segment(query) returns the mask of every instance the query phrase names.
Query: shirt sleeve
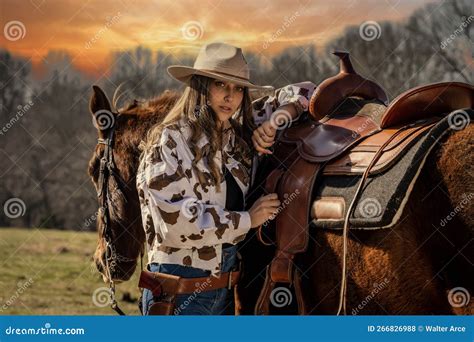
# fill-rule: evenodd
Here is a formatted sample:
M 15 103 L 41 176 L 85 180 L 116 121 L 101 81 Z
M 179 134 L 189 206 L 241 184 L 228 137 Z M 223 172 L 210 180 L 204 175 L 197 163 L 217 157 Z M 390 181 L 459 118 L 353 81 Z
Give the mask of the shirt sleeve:
M 145 176 L 145 196 L 147 200 L 147 205 L 151 213 L 156 231 L 163 245 L 176 248 L 195 248 L 225 243 L 237 243 L 249 230 L 251 225 L 250 214 L 246 211 L 230 211 L 219 205 L 207 203 L 200 199 L 201 195 L 195 189 L 200 183 L 196 181 L 192 182 L 193 176 L 191 168 L 190 156 L 186 156 L 187 151 L 181 147 L 187 143 L 179 131 L 166 129 L 162 133 L 160 142 L 152 147 L 146 157 Z
M 266 96 L 253 101 L 253 118 L 256 125 L 259 126 L 265 121 L 270 120 L 272 113 L 281 106 L 291 103 L 295 105 L 297 113 L 297 117 L 291 121 L 296 121 L 302 113 L 308 110 L 310 99 L 316 87 L 314 83 L 308 81 L 304 82 L 292 84 L 276 90 L 274 96 Z

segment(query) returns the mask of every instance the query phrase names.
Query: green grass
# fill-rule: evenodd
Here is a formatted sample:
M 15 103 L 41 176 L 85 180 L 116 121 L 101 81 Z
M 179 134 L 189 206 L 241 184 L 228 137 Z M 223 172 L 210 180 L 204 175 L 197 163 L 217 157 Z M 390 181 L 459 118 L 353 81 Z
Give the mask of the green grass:
M 0 315 L 114 315 L 115 313 L 109 306 L 101 307 L 95 305 L 93 301 L 93 294 L 96 289 L 106 286 L 91 260 L 97 240 L 97 233 L 38 229 L 0 228 Z M 131 280 L 118 285 L 116 292 L 120 307 L 129 315 L 139 315 L 137 303 L 140 294 L 138 286 L 139 265 Z M 131 297 L 132 302 L 122 300 L 124 295 Z

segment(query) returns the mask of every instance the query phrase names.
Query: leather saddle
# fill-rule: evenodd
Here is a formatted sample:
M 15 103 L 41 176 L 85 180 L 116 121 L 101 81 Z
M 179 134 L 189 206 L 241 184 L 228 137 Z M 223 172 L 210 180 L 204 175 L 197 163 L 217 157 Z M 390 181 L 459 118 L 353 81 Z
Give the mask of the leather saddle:
M 269 226 L 274 226 L 276 238 L 276 254 L 267 269 L 266 279 L 255 308 L 255 314 L 268 314 L 270 310 L 271 294 L 277 283 L 294 285 L 300 315 L 310 312 L 306 306 L 302 289 L 302 280 L 295 264 L 295 257 L 307 249 L 309 237 L 310 216 L 315 210 L 324 211 L 324 215 L 340 215 L 337 203 L 321 208 L 312 206 L 312 194 L 319 178 L 329 174 L 334 175 L 366 174 L 363 178 L 384 170 L 394 164 L 407 146 L 418 136 L 434 125 L 438 120 L 457 109 L 474 107 L 474 86 L 456 82 L 438 83 L 417 87 L 404 92 L 388 105 L 387 96 L 381 87 L 374 82 L 364 78 L 355 72 L 348 53 L 339 52 L 335 53 L 340 59 L 340 70 L 339 74 L 326 80 L 319 85 L 311 98 L 309 111 L 312 117 L 305 121 L 283 131 L 275 144 L 273 158 L 275 167 L 266 179 L 265 189 L 266 193 L 277 192 L 283 205 L 279 214 Z M 260 228 L 259 236 L 264 244 L 262 228 Z

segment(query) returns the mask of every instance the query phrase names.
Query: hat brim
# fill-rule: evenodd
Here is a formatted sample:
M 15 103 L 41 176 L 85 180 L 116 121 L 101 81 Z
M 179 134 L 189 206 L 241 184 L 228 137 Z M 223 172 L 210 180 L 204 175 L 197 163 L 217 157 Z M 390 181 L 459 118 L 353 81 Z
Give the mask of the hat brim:
M 189 85 L 190 80 L 193 75 L 198 75 L 205 76 L 211 78 L 234 83 L 241 86 L 251 89 L 271 90 L 275 89 L 271 86 L 262 86 L 256 85 L 250 82 L 237 77 L 226 75 L 216 72 L 201 70 L 190 67 L 173 65 L 168 67 L 167 70 L 168 74 L 173 78 L 179 81 Z

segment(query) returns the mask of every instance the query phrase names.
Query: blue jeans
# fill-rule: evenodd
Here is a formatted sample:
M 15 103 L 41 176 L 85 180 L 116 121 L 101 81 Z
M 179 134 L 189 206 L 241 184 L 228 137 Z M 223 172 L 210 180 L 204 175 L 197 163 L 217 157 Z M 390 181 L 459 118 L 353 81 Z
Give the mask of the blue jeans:
M 234 302 L 233 289 L 222 288 L 216 290 L 196 292 L 192 294 L 184 294 L 176 295 L 176 303 L 174 313 L 176 315 L 234 315 Z M 209 277 L 211 273 L 201 269 L 174 264 L 164 264 L 152 263 L 148 265 L 149 271 L 169 274 L 187 278 Z M 232 246 L 223 249 L 222 254 L 222 272 L 229 272 L 234 268 L 237 262 L 237 246 Z M 153 296 L 150 290 L 144 288 L 142 296 L 142 305 L 143 315 L 148 315 L 148 310 L 154 302 Z

